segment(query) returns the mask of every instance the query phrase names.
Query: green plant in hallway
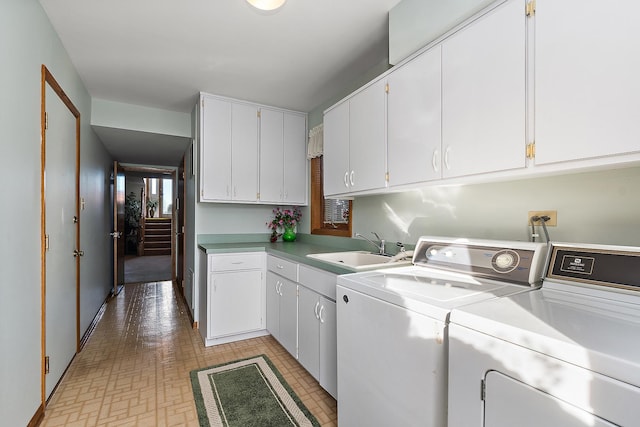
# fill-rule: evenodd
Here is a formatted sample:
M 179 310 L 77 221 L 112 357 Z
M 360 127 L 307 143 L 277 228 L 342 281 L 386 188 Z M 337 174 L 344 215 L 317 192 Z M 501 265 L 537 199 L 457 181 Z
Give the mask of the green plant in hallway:
M 148 217 L 153 218 L 155 214 L 155 210 L 158 205 L 158 200 L 155 200 L 147 199 L 147 203 L 146 203 L 149 215 L 148 216 Z
M 141 201 L 137 199 L 134 192 L 130 192 L 125 199 L 125 221 L 126 251 L 135 253 L 138 241 L 139 230 L 141 214 Z

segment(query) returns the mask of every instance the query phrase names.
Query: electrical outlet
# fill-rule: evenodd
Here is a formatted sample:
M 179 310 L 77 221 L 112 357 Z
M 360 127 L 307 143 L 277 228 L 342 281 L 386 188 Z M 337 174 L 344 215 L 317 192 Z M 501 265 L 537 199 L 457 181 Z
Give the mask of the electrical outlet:
M 557 211 L 553 210 L 548 210 L 544 211 L 528 211 L 527 223 L 531 225 L 531 217 L 536 216 L 542 217 L 543 216 L 547 216 L 551 219 L 545 222 L 546 226 L 557 226 Z M 533 225 L 542 225 L 542 221 L 536 221 Z

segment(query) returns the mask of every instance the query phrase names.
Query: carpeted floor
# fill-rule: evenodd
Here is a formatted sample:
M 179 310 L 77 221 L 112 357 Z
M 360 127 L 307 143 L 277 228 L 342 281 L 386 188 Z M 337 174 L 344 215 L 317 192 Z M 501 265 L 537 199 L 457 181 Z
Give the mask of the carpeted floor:
M 152 256 L 125 256 L 125 283 L 145 283 L 150 282 L 172 280 L 171 259 L 171 255 L 156 255 Z

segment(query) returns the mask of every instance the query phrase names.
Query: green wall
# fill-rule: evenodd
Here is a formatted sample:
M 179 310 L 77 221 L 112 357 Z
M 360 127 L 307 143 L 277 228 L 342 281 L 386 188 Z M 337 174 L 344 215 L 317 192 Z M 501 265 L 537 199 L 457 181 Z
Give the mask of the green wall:
M 0 158 L 5 161 L 1 170 L 3 208 L 0 212 L 2 231 L 0 242 L 0 410 L 3 426 L 25 426 L 34 415 L 41 402 L 41 319 L 40 234 L 40 151 L 41 65 L 45 64 L 81 113 L 81 195 L 85 200 L 85 208 L 81 214 L 81 247 L 85 253 L 81 266 L 81 331 L 85 331 L 108 293 L 111 282 L 111 274 L 109 179 L 111 159 L 90 127 L 90 98 L 41 6 L 37 0 L 1 0 L 0 5 L 0 85 L 4 93 L 0 101 Z

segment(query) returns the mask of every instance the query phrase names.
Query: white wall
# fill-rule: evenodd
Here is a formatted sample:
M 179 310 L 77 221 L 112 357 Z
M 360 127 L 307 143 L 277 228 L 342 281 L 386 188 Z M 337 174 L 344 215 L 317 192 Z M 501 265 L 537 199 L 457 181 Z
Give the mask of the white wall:
M 186 137 L 191 138 L 191 120 L 189 114 L 129 104 L 110 101 L 94 98 L 92 101 L 92 108 L 91 125 L 100 126 L 110 128 L 125 129 L 156 134 Z
M 531 233 L 527 220 L 529 210 L 557 210 L 558 227 L 548 227 L 551 239 L 557 241 L 640 246 L 640 167 L 622 169 L 506 182 L 457 186 L 435 186 L 409 192 L 377 196 L 359 197 L 354 200 L 354 232 L 366 234 L 374 230 L 391 242 L 415 243 L 421 235 L 431 235 L 516 240 L 528 240 Z M 539 234 L 543 237 L 543 231 L 539 228 Z
M 396 64 L 437 38 L 447 31 L 495 1 L 495 0 L 403 0 L 389 11 L 389 64 Z
M 1 235 L 0 243 L 0 411 L 3 426 L 25 426 L 35 413 L 41 402 L 41 341 L 40 216 L 40 98 L 41 64 L 46 65 L 81 113 L 81 196 L 85 198 L 86 207 L 81 216 L 81 244 L 85 253 L 81 269 L 81 331 L 85 330 L 107 295 L 110 282 L 108 234 L 109 210 L 107 204 L 110 160 L 103 146 L 90 129 L 90 98 L 37 0 L 3 0 L 0 4 L 0 85 L 4 93 L 0 101 L 0 158 L 4 160 L 1 172 L 3 208 L 0 212 Z

